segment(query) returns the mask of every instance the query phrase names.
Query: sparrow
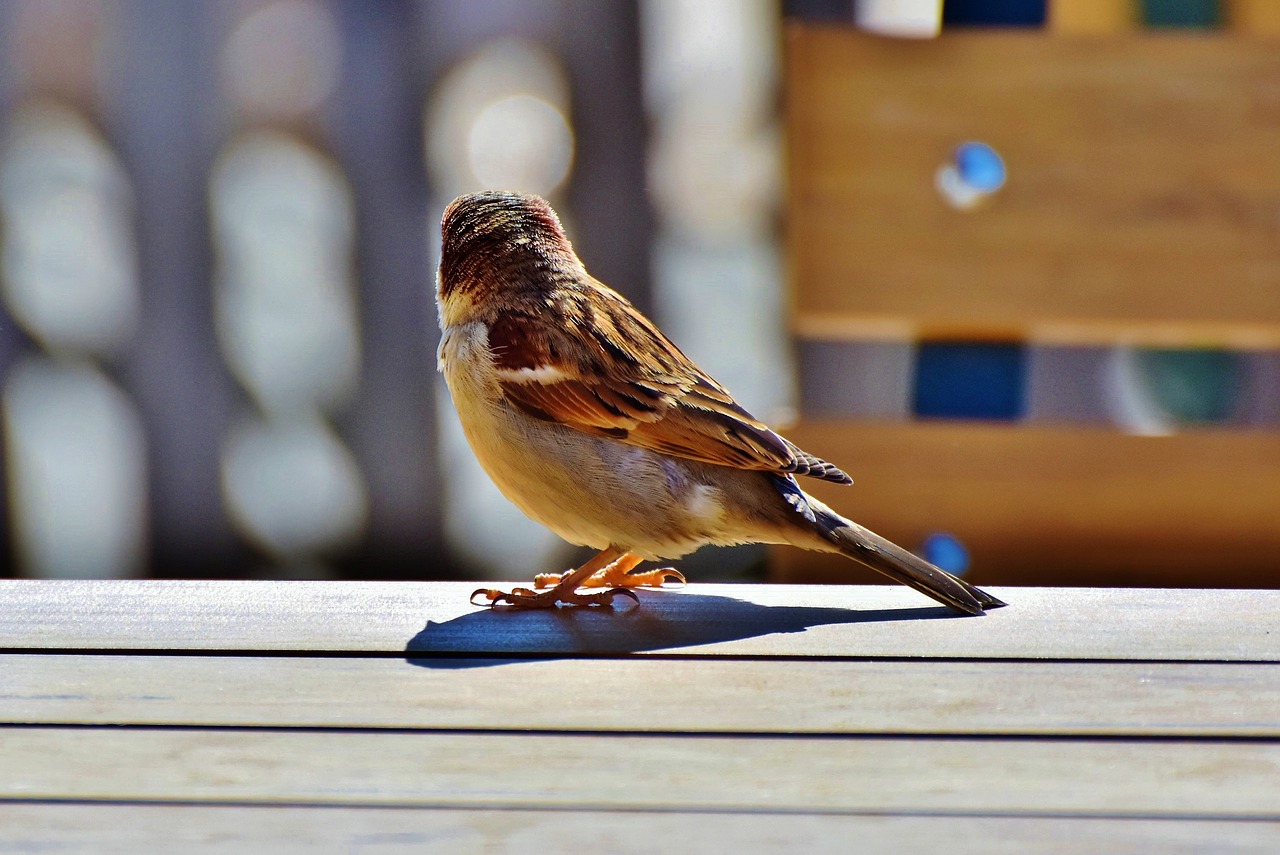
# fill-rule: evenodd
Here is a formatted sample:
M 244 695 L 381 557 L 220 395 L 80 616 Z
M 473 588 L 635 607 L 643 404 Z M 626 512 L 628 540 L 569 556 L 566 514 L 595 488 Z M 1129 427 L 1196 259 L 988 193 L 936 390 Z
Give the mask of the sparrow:
M 524 513 L 571 543 L 600 550 L 588 562 L 566 573 L 537 576 L 534 589 L 476 590 L 472 603 L 523 608 L 608 605 L 620 594 L 636 599 L 633 587 L 685 581 L 673 568 L 637 572 L 640 562 L 677 558 L 707 544 L 772 543 L 846 555 L 967 615 L 1006 604 L 840 515 L 800 489 L 797 475 L 848 485 L 852 479 L 838 467 L 805 452 L 752 416 L 729 392 L 697 366 L 625 298 L 588 274 L 550 205 L 538 196 L 490 191 L 459 196 L 444 211 L 436 294 L 442 338 L 436 356 L 472 452 L 503 494 Z M 605 588 L 588 594 L 578 588 Z

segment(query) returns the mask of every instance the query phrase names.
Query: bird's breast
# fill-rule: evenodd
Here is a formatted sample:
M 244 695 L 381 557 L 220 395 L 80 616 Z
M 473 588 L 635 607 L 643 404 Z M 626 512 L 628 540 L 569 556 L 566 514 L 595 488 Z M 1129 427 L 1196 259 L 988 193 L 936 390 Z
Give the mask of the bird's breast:
M 707 543 L 794 542 L 796 510 L 782 499 L 766 473 L 740 470 L 696 462 L 587 433 L 559 423 L 536 418 L 506 401 L 489 349 L 486 325 L 476 322 L 444 329 L 438 356 L 461 426 L 476 458 L 502 493 L 525 514 L 570 542 L 593 547 L 620 546 L 649 559 L 679 557 Z

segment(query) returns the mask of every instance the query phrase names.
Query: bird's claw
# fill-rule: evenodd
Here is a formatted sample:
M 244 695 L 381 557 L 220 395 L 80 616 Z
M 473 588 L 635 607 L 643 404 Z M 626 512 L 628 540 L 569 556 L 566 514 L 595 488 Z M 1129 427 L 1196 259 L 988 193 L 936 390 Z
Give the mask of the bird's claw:
M 482 589 L 475 590 L 471 595 L 469 601 L 472 605 L 481 606 L 492 606 L 505 600 L 513 602 L 512 598 L 529 598 L 538 596 L 535 592 L 527 588 L 515 588 L 509 593 L 494 589 Z M 476 598 L 482 595 L 487 599 L 478 603 Z
M 630 575 L 638 580 L 637 584 L 656 587 L 663 587 L 668 581 L 681 585 L 687 585 L 687 580 L 681 572 L 669 567 L 651 570 L 643 573 Z

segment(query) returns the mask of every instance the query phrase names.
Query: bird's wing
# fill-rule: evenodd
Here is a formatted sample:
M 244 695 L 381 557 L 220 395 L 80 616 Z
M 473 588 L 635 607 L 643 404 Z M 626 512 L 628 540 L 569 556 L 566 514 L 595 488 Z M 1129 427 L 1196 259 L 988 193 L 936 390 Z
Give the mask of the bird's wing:
M 704 373 L 658 330 L 625 301 L 601 289 L 593 299 L 559 309 L 553 317 L 514 312 L 497 317 L 488 326 L 489 346 L 502 390 L 510 402 L 531 416 L 650 450 L 697 461 L 738 468 L 809 475 L 838 483 L 850 483 L 849 476 L 834 466 L 804 452 L 753 417 L 726 390 Z

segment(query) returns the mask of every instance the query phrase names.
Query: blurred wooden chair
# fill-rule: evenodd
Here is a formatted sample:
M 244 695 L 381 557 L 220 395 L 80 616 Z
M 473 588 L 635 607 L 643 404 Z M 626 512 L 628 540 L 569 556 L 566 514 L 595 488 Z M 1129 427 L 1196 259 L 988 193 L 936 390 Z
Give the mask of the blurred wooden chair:
M 789 179 L 787 222 L 791 326 L 797 342 L 1006 342 L 1103 348 L 1118 345 L 1280 352 L 1280 40 L 1229 33 L 1128 32 L 1086 38 L 1053 31 L 957 31 L 926 41 L 880 39 L 848 28 L 793 25 L 785 43 L 785 98 Z M 804 487 L 857 521 L 913 549 L 934 531 L 954 533 L 972 555 L 972 580 L 982 583 L 1273 586 L 1280 584 L 1280 430 L 1198 427 L 1166 436 L 1137 436 L 1107 425 L 1015 421 L 814 419 L 803 412 L 786 434 L 797 444 L 848 469 L 856 485 L 846 488 L 806 481 Z M 956 145 L 971 138 L 990 143 L 1009 167 L 1009 182 L 981 210 L 958 211 L 941 200 L 934 174 Z M 789 582 L 867 581 L 843 559 L 780 548 L 772 551 L 771 578 Z

